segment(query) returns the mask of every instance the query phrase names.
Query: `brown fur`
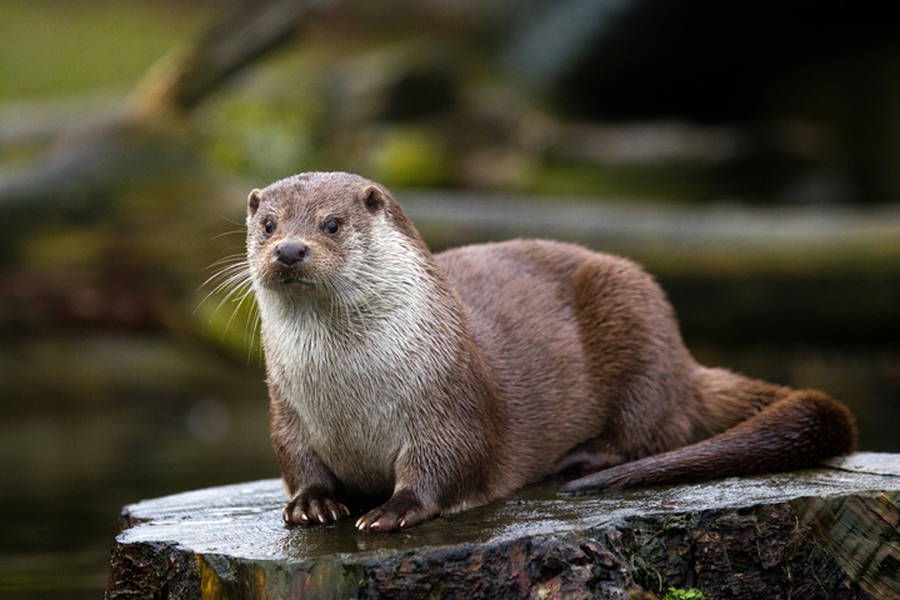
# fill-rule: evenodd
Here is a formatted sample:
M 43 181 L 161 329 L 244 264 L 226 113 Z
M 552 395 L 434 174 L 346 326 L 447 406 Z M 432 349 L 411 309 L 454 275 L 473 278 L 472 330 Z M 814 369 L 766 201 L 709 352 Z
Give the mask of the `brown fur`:
M 301 525 L 337 520 L 349 513 L 342 501 L 359 495 L 385 502 L 357 521 L 363 531 L 385 531 L 414 525 L 437 514 L 459 510 L 496 499 L 547 474 L 605 469 L 566 485 L 568 493 L 799 468 L 854 449 L 855 429 L 847 409 L 818 391 L 798 392 L 696 364 L 683 344 L 671 306 L 655 281 L 633 262 L 558 242 L 521 240 L 459 248 L 433 256 L 386 189 L 355 175 L 314 173 L 289 178 L 250 195 L 248 217 L 248 262 L 260 309 L 272 410 L 272 440 L 290 498 L 284 520 Z

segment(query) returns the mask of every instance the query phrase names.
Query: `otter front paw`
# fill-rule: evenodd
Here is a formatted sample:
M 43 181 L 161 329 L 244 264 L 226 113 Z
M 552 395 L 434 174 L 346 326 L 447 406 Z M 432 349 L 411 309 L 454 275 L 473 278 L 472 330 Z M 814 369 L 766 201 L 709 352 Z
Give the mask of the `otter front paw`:
M 437 515 L 439 511 L 436 506 L 427 506 L 412 492 L 408 490 L 402 490 L 393 496 L 381 506 L 365 514 L 357 521 L 356 525 L 359 530 L 366 533 L 377 533 L 388 532 L 412 527 Z
M 307 526 L 317 524 L 326 524 L 349 515 L 350 513 L 347 507 L 336 500 L 329 490 L 319 487 L 312 487 L 296 494 L 287 505 L 283 511 L 283 518 L 286 523 Z

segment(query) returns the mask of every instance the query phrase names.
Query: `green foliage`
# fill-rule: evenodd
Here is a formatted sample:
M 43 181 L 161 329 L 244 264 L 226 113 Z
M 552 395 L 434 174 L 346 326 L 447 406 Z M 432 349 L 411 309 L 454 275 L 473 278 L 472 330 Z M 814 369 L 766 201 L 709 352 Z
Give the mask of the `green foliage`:
M 700 590 L 693 588 L 687 590 L 683 589 L 677 589 L 673 587 L 669 587 L 663 600 L 702 600 L 703 596 L 702 592 Z
M 38 2 L 31 0 L 0 0 L 0 100 L 22 99 L 87 92 L 99 89 L 129 89 L 158 60 L 179 43 L 190 39 L 209 20 L 211 13 L 204 3 L 148 2 L 125 2 L 117 0 L 54 0 Z

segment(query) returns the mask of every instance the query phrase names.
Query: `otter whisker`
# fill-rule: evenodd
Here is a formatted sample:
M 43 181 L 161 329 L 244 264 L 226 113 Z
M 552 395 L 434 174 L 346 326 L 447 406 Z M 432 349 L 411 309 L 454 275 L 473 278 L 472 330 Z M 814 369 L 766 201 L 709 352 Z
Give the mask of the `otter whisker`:
M 236 222 L 226 218 L 225 220 L 230 223 L 244 227 L 242 229 L 230 230 L 216 235 L 211 239 L 216 240 L 232 235 L 239 235 L 246 236 L 246 229 L 243 223 Z
M 225 304 L 229 301 L 233 301 L 238 294 L 244 293 L 244 298 L 252 288 L 252 281 L 247 270 L 238 270 L 231 274 L 224 280 L 214 287 L 204 300 L 214 295 L 224 291 L 225 293 L 219 302 L 214 312 L 219 310 Z

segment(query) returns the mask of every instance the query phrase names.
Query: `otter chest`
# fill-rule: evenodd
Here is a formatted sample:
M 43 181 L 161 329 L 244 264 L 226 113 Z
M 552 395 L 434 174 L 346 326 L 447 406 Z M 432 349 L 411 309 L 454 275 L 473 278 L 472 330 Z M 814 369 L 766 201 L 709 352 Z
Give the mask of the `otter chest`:
M 315 322 L 295 325 L 293 335 L 267 336 L 267 359 L 270 375 L 297 414 L 304 439 L 345 486 L 356 491 L 373 494 L 388 494 L 393 490 L 397 458 L 410 436 L 415 434 L 415 424 L 411 419 L 414 406 L 427 400 L 422 393 L 414 357 L 418 354 L 400 339 L 390 337 L 386 332 L 372 331 L 352 339 L 321 329 Z

